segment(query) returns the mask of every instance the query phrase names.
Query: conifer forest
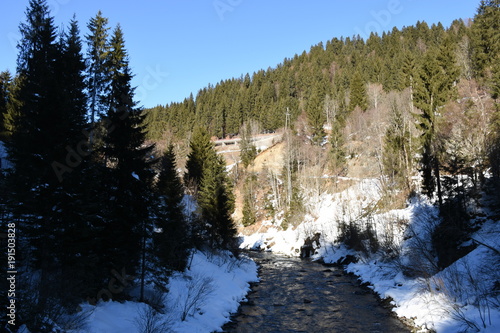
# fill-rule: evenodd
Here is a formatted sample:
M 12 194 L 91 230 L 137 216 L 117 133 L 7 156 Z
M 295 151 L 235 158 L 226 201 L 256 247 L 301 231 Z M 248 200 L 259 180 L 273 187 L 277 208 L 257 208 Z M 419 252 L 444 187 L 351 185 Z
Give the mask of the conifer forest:
M 217 275 L 206 277 L 191 272 L 208 263 L 234 277 L 246 270 L 255 276 L 242 282 L 232 308 L 222 311 L 224 320 L 205 331 L 220 331 L 257 278 L 257 268 L 246 253 L 251 248 L 334 263 L 355 274 L 383 298 L 390 298 L 398 316 L 407 318 L 413 330 L 452 332 L 418 311 L 412 316 L 398 312 L 404 301 L 378 285 L 391 274 L 390 283 L 419 284 L 422 295 L 447 298 L 447 303 L 431 309 L 447 309 L 442 316 L 456 322 L 460 332 L 493 332 L 500 327 L 500 0 L 480 0 L 470 20 L 457 19 L 449 26 L 423 22 L 363 38 L 356 36 L 337 36 L 261 70 L 209 84 L 181 101 L 144 109 L 136 98 L 125 28 L 110 25 L 105 13 L 99 12 L 88 22 L 78 22 L 76 16 L 62 29 L 56 26 L 46 0 L 30 0 L 20 25 L 16 72 L 0 72 L 0 228 L 3 259 L 0 288 L 2 315 L 0 323 L 5 332 L 119 332 L 90 327 L 100 311 L 115 304 L 143 309 L 127 332 L 204 332 L 187 326 L 212 306 L 210 295 L 217 295 Z

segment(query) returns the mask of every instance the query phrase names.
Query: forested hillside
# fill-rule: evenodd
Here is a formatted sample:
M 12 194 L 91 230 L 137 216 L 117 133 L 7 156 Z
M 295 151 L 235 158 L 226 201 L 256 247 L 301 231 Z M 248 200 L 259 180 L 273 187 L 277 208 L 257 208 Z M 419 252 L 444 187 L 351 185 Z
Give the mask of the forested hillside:
M 264 130 L 273 130 L 285 126 L 285 113 L 287 106 L 291 111 L 293 121 L 302 113 L 306 114 L 312 128 L 321 128 L 321 124 L 334 121 L 335 116 L 344 117 L 358 106 L 363 110 L 377 106 L 377 93 L 394 91 L 401 92 L 418 84 L 419 77 L 423 80 L 439 80 L 433 77 L 425 77 L 425 67 L 437 62 L 446 73 L 450 82 L 457 82 L 461 79 L 477 81 L 482 88 L 494 90 L 499 80 L 493 76 L 498 50 L 491 44 L 496 44 L 497 25 L 495 15 L 494 2 L 483 2 L 474 21 L 455 20 L 450 27 L 444 27 L 440 24 L 429 26 L 424 22 L 418 22 L 413 26 L 393 30 L 382 35 L 372 33 L 366 41 L 359 36 L 334 38 L 325 44 L 321 43 L 311 47 L 310 51 L 286 59 L 274 67 L 222 81 L 199 90 L 196 96 L 189 96 L 181 103 L 176 103 L 147 110 L 148 138 L 160 139 L 167 129 L 181 137 L 191 130 L 195 124 L 208 124 L 209 133 L 218 137 L 237 134 L 244 121 L 255 120 L 260 122 Z M 445 101 L 455 100 L 446 95 Z
M 136 99 L 123 28 L 108 26 L 108 19 L 100 12 L 87 23 L 84 33 L 74 18 L 65 29 L 57 30 L 46 0 L 30 0 L 25 21 L 20 24 L 20 38 L 16 73 L 0 73 L 0 139 L 8 154 L 0 176 L 0 224 L 16 247 L 5 255 L 17 277 L 17 295 L 7 295 L 6 270 L 0 272 L 2 307 L 17 302 L 17 322 L 35 332 L 52 332 L 55 327 L 77 327 L 83 322 L 81 305 L 92 306 L 101 300 L 134 301 L 150 304 L 155 314 L 168 312 L 144 290 L 168 292 L 169 282 L 179 272 L 189 270 L 191 261 L 226 253 L 220 267 L 244 266 L 238 258 L 237 226 L 246 234 L 271 225 L 281 231 L 296 230 L 304 221 L 321 219 L 320 204 L 328 197 L 341 203 L 346 189 L 368 183 L 379 191 L 347 196 L 351 203 L 364 202 L 369 195 L 378 200 L 360 210 L 359 220 L 406 206 L 414 199 L 424 196 L 436 211 L 435 227 L 428 235 L 436 271 L 444 270 L 472 250 L 471 235 L 487 221 L 499 221 L 500 197 L 500 0 L 481 0 L 473 20 L 456 20 L 448 27 L 422 22 L 378 35 L 373 32 L 368 39 L 337 36 L 275 66 L 210 85 L 180 102 L 144 110 Z M 363 225 L 340 223 L 338 242 L 357 250 L 369 243 L 374 254 L 381 240 L 374 236 L 371 222 Z M 241 138 L 238 158 L 229 162 L 214 148 L 213 138 L 235 137 Z M 281 140 L 265 152 L 254 144 L 254 135 L 279 131 Z M 196 310 L 197 303 L 180 310 L 182 323 Z M 488 216 L 478 215 L 487 196 Z M 338 206 L 346 217 L 352 206 Z M 413 267 L 408 274 L 419 278 L 420 271 Z M 397 257 L 392 248 L 387 257 Z
M 190 96 L 181 102 L 145 110 L 145 125 L 148 139 L 157 142 L 176 142 L 180 162 L 187 149 L 181 142 L 183 138 L 188 137 L 195 126 L 204 126 L 211 136 L 222 138 L 239 134 L 251 123 L 262 132 L 274 131 L 285 127 L 289 111 L 290 135 L 285 137 L 287 161 L 281 170 L 258 174 L 244 174 L 240 185 L 244 203 L 257 202 L 245 208 L 246 214 L 262 213 L 264 207 L 273 210 L 282 206 L 289 212 L 294 198 L 300 208 L 300 198 L 312 192 L 319 193 L 329 186 L 328 181 L 312 181 L 314 177 L 328 176 L 373 177 L 385 175 L 389 203 L 402 202 L 412 191 L 423 192 L 443 206 L 445 198 L 463 194 L 463 185 L 469 182 L 479 189 L 489 175 L 498 183 L 500 138 L 498 124 L 500 78 L 499 1 L 481 1 L 473 20 L 456 20 L 448 27 L 438 24 L 429 25 L 424 22 L 378 35 L 373 32 L 366 41 L 358 37 L 336 37 L 325 44 L 321 43 L 268 69 L 226 80 L 199 90 L 196 97 Z M 264 184 L 275 195 L 270 200 L 253 191 L 249 182 Z M 273 178 L 286 183 L 279 191 L 273 188 Z M 254 221 L 253 217 L 244 216 L 245 221 Z M 415 182 L 415 176 L 422 176 L 421 182 Z M 237 178 L 243 175 L 236 170 Z

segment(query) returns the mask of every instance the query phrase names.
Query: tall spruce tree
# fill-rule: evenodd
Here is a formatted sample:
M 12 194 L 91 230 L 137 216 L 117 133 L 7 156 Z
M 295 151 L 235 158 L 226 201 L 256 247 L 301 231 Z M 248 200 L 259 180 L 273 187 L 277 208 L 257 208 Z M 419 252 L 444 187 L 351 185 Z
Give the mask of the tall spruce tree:
M 311 139 L 313 143 L 318 145 L 322 143 L 325 137 L 325 133 L 323 127 L 326 120 L 324 109 L 324 102 L 326 94 L 326 84 L 325 80 L 321 79 L 317 83 L 313 89 L 312 93 L 308 101 L 307 106 L 307 118 L 309 126 L 311 129 Z
M 13 134 L 9 148 L 10 158 L 15 167 L 15 171 L 18 175 L 19 190 L 29 190 L 33 185 L 40 184 L 43 176 L 52 173 L 47 170 L 54 158 L 55 147 L 63 149 L 57 153 L 64 153 L 64 146 L 59 147 L 55 137 L 51 135 L 57 123 L 58 116 L 57 97 L 58 93 L 56 89 L 58 83 L 56 79 L 58 75 L 56 65 L 59 55 L 59 51 L 56 42 L 56 31 L 46 3 L 42 0 L 31 0 L 26 13 L 27 22 L 20 25 L 21 39 L 18 46 L 19 50 L 17 65 L 17 72 L 22 78 L 23 84 L 19 92 L 19 99 L 23 101 L 15 123 L 16 130 Z
M 256 195 L 256 191 L 257 175 L 254 173 L 249 173 L 245 179 L 243 189 L 243 196 L 242 219 L 241 221 L 244 227 L 254 224 L 256 221 L 256 202 L 257 200 Z
M 331 146 L 330 151 L 330 166 L 335 175 L 341 175 L 344 171 L 346 167 L 346 154 L 344 145 L 345 143 L 344 135 L 345 121 L 343 116 L 339 114 L 336 114 L 332 122 L 332 127 L 329 141 Z
M 92 130 L 90 141 L 94 144 L 94 125 L 98 118 L 106 112 L 107 104 L 106 106 L 105 97 L 109 88 L 109 75 L 106 63 L 110 49 L 108 38 L 108 19 L 102 16 L 101 10 L 88 23 L 89 34 L 86 36 L 87 44 L 87 82 L 89 102 L 91 130 Z
M 100 176 L 95 177 L 95 171 L 89 163 L 90 149 L 88 138 L 85 134 L 87 113 L 87 97 L 85 93 L 85 63 L 82 52 L 82 43 L 77 21 L 74 17 L 69 24 L 68 31 L 62 35 L 59 44 L 62 51 L 58 68 L 60 75 L 58 90 L 60 93 L 59 102 L 66 115 L 59 120 L 68 125 L 68 130 L 62 134 L 72 139 L 65 148 L 73 162 L 71 172 L 63 172 L 60 179 L 62 194 L 59 200 L 59 208 L 57 216 L 63 227 L 56 228 L 53 232 L 56 237 L 56 244 L 59 249 L 64 248 L 60 255 L 61 276 L 58 287 L 67 295 L 71 296 L 65 301 L 74 306 L 84 298 L 95 296 L 107 274 L 101 270 L 96 259 L 100 254 L 100 240 L 96 234 L 100 224 L 98 212 L 100 208 L 99 203 L 104 201 L 100 191 Z M 60 163 L 67 163 L 69 159 L 64 159 Z
M 0 78 L 2 90 L 2 107 L 0 136 L 0 140 L 4 141 L 10 139 L 10 137 L 14 131 L 15 127 L 15 122 L 20 109 L 21 102 L 19 99 L 19 91 L 21 87 L 21 78 L 18 74 L 13 78 L 8 71 L 0 73 Z
M 411 169 L 411 135 L 410 130 L 405 122 L 402 111 L 395 101 L 393 101 L 391 107 L 390 123 L 385 135 L 382 161 L 384 173 L 391 181 L 391 186 L 395 185 L 399 189 L 410 190 L 409 177 L 409 172 Z
M 12 198 L 20 209 L 16 213 L 26 217 L 25 231 L 35 250 L 32 257 L 37 268 L 43 268 L 42 278 L 47 277 L 48 270 L 55 264 L 52 242 L 48 240 L 55 226 L 52 209 L 56 203 L 54 199 L 60 192 L 59 183 L 51 167 L 52 162 L 64 157 L 66 138 L 59 133 L 66 133 L 67 122 L 60 123 L 56 120 L 65 116 L 60 107 L 58 87 L 58 66 L 61 52 L 56 42 L 56 31 L 46 3 L 41 0 L 31 0 L 26 12 L 27 22 L 20 25 L 21 39 L 19 45 L 18 66 L 17 70 L 23 81 L 18 95 L 22 103 L 14 122 L 15 129 L 8 143 L 9 158 L 14 167 L 10 180 L 13 191 Z
M 489 158 L 492 172 L 498 185 L 500 184 L 500 31 L 500 0 L 481 0 L 471 28 L 471 38 L 473 65 L 476 76 L 482 84 L 488 87 L 491 95 L 495 102 L 495 113 L 493 114 L 489 152 Z
M 413 53 L 408 51 L 404 51 L 403 55 L 402 77 L 403 75 L 402 86 L 405 87 L 409 87 L 410 91 L 410 102 L 411 112 L 413 112 L 414 102 L 414 90 L 415 74 L 417 66 L 416 65 L 416 60 L 414 57 Z
M 161 169 L 156 186 L 156 192 L 159 196 L 160 201 L 156 221 L 156 227 L 160 230 L 153 234 L 154 253 L 162 270 L 176 270 L 181 271 L 185 269 L 190 241 L 188 226 L 184 215 L 183 196 L 183 188 L 180 177 L 177 172 L 173 145 L 170 145 L 160 161 L 161 165 Z
M 194 128 L 190 144 L 190 152 L 186 164 L 187 171 L 184 177 L 185 186 L 197 188 L 200 185 L 207 163 L 209 155 L 213 148 L 208 132 L 202 127 L 199 126 Z
M 476 75 L 486 78 L 487 82 L 491 77 L 491 66 L 498 64 L 500 56 L 500 4 L 500 0 L 481 0 L 479 7 L 475 16 L 472 28 L 472 39 L 474 64 Z
M 361 74 L 359 70 L 356 70 L 354 74 L 351 79 L 350 90 L 350 95 L 349 110 L 352 111 L 358 106 L 361 110 L 366 111 L 368 107 L 367 96 L 366 90 L 365 83 Z
M 253 144 L 252 139 L 251 126 L 249 121 L 241 127 L 240 132 L 241 139 L 240 144 L 240 158 L 244 168 L 247 168 L 248 166 L 253 164 L 254 160 L 257 155 L 257 150 L 254 143 Z
M 6 136 L 7 136 L 6 121 L 8 107 L 8 103 L 10 91 L 12 86 L 12 77 L 9 71 L 5 71 L 0 73 L 0 140 L 5 140 Z
M 204 168 L 202 180 L 200 185 L 199 200 L 200 213 L 201 221 L 205 227 L 204 232 L 209 245 L 213 248 L 221 248 L 225 249 L 236 250 L 235 242 L 236 232 L 236 228 L 231 216 L 234 210 L 234 199 L 232 191 L 232 185 L 225 168 L 225 163 L 222 157 L 216 154 L 213 148 L 207 156 L 206 165 Z
M 416 76 L 415 85 L 415 105 L 423 112 L 417 115 L 418 123 L 418 128 L 422 131 L 421 142 L 422 151 L 421 156 L 421 168 L 423 179 L 423 191 L 430 197 L 432 197 L 437 186 L 438 202 L 442 206 L 442 196 L 440 174 L 440 168 L 439 153 L 440 149 L 436 140 L 436 135 L 439 113 L 439 109 L 445 105 L 455 93 L 454 83 L 458 78 L 459 72 L 455 64 L 455 58 L 451 48 L 452 44 L 445 41 L 440 48 L 434 48 L 428 51 L 425 56 Z
M 87 114 L 87 97 L 85 94 L 85 63 L 82 53 L 82 42 L 80 38 L 80 31 L 75 16 L 70 22 L 68 32 L 61 36 L 60 47 L 61 51 L 57 69 L 59 77 L 58 84 L 59 100 L 62 117 L 58 119 L 64 126 L 65 130 L 61 135 L 65 138 L 69 138 L 68 143 L 76 147 L 79 141 L 87 139 L 82 135 L 82 130 L 86 127 L 87 123 L 86 112 Z M 81 147 L 79 154 L 87 156 L 90 153 Z
M 38 283 L 35 294 L 21 292 L 21 302 L 32 302 L 20 310 L 30 328 L 44 329 L 46 316 L 55 304 L 67 304 L 79 296 L 68 291 L 78 293 L 62 280 L 67 277 L 63 264 L 68 262 L 66 253 L 60 249 L 69 241 L 73 218 L 77 214 L 73 200 L 78 190 L 77 174 L 73 172 L 80 156 L 71 155 L 72 147 L 85 139 L 82 132 L 85 121 L 85 99 L 82 93 L 83 86 L 82 75 L 83 65 L 80 52 L 76 22 L 72 23 L 69 34 L 58 41 L 56 31 L 46 0 L 31 0 L 26 12 L 26 22 L 20 25 L 21 39 L 18 45 L 19 51 L 17 65 L 18 80 L 15 86 L 15 96 L 8 101 L 12 109 L 9 130 L 12 134 L 7 145 L 10 161 L 14 165 L 7 182 L 12 190 L 10 198 L 12 217 L 19 219 L 18 227 L 23 233 L 23 242 L 28 242 L 24 265 L 38 270 L 40 274 L 32 283 Z M 58 161 L 64 161 L 65 178 L 61 177 L 54 165 Z
M 105 164 L 108 168 L 107 177 L 103 180 L 108 188 L 107 195 L 109 199 L 104 208 L 104 227 L 102 236 L 105 247 L 101 258 L 115 269 L 119 271 L 126 269 L 129 274 L 135 274 L 141 253 L 144 249 L 144 239 L 150 226 L 149 216 L 150 196 L 150 190 L 152 175 L 149 161 L 151 154 L 152 146 L 144 146 L 143 118 L 141 109 L 137 107 L 134 101 L 134 90 L 131 85 L 132 75 L 130 71 L 128 57 L 121 27 L 117 26 L 113 33 L 111 40 L 111 49 L 106 63 L 110 76 L 110 91 L 106 103 L 109 107 L 104 118 L 106 132 L 102 149 Z

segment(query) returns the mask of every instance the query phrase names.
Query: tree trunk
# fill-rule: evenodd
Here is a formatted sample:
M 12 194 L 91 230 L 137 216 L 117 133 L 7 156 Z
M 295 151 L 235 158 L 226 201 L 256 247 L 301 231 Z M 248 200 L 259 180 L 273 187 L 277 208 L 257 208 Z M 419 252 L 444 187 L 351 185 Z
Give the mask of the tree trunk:
M 436 180 L 438 196 L 438 201 L 440 209 L 441 208 L 443 204 L 442 197 L 442 192 L 440 176 L 439 159 L 436 157 L 434 157 L 434 172 Z

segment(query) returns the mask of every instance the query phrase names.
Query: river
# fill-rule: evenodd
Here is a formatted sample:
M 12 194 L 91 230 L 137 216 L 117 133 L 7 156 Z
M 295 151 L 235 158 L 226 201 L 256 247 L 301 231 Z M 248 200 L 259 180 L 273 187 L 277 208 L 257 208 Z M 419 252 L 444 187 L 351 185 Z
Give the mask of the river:
M 324 266 L 306 259 L 292 258 L 259 252 L 253 252 L 249 254 L 260 266 L 260 282 L 254 285 L 247 297 L 248 301 L 241 304 L 239 313 L 233 316 L 232 322 L 223 327 L 224 332 L 246 332 L 250 333 L 273 332 L 345 332 L 398 333 L 410 331 L 405 325 L 391 315 L 389 310 L 381 306 L 375 295 L 369 289 L 360 286 L 356 277 L 344 273 L 341 268 Z

